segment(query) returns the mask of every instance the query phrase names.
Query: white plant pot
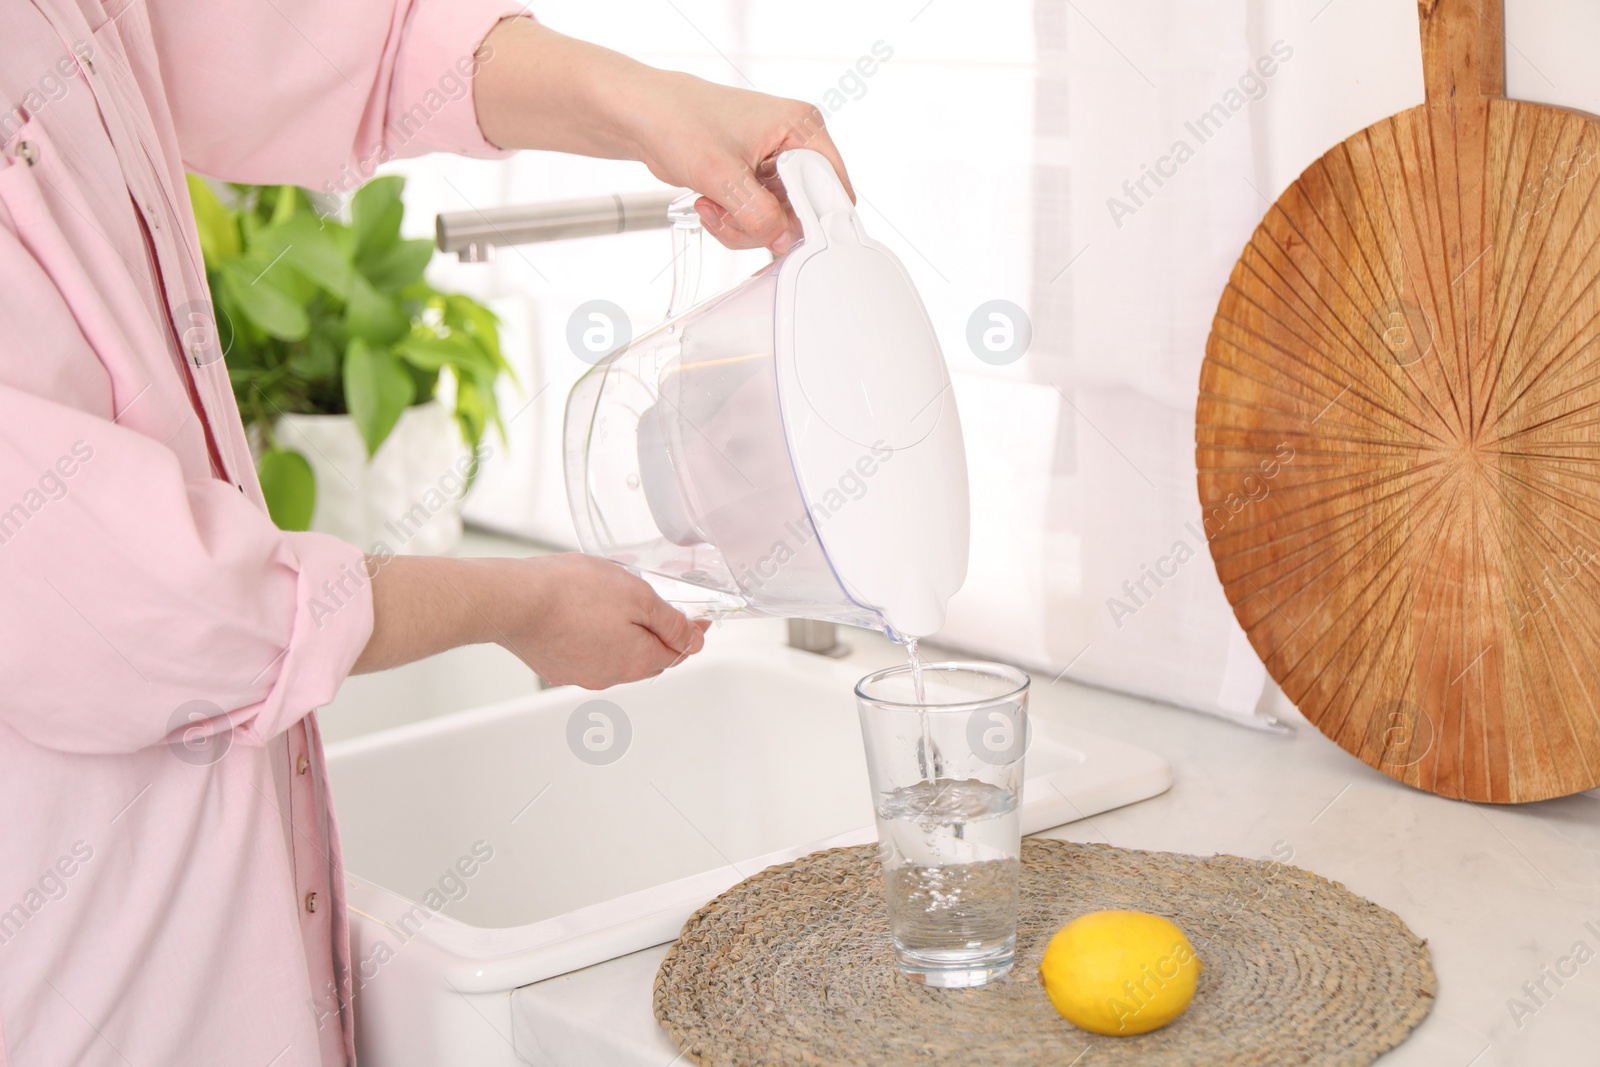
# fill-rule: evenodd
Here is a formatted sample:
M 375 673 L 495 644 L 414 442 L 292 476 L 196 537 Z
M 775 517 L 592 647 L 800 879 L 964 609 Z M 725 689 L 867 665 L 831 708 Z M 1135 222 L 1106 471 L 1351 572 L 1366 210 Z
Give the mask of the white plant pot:
M 408 408 L 370 462 L 360 433 L 349 415 L 287 414 L 275 426 L 279 443 L 306 456 L 316 480 L 316 500 L 310 529 L 340 537 L 368 552 L 422 555 L 448 553 L 459 543 L 462 533 L 461 507 L 471 458 L 452 415 L 436 400 Z

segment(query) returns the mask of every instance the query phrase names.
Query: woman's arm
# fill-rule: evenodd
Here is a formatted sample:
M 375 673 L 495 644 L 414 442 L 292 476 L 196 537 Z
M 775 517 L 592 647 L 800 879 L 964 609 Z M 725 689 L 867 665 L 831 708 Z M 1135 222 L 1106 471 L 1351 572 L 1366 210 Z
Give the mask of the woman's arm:
M 502 20 L 486 37 L 480 55 L 488 56 L 473 78 L 473 92 L 479 125 L 485 137 L 498 147 L 544 149 L 605 158 L 641 160 L 665 183 L 689 187 L 703 195 L 697 206 L 707 230 L 729 248 L 768 247 L 782 254 L 799 232 L 770 170 L 760 166 L 780 151 L 805 146 L 826 155 L 849 190 L 848 176 L 817 108 L 807 103 L 714 84 L 686 74 L 655 69 L 598 46 L 567 37 L 525 17 Z
M 466 644 L 497 643 L 515 654 L 548 682 L 594 689 L 656 675 L 702 648 L 705 622 L 693 623 L 658 597 L 644 581 L 608 561 L 575 553 L 522 559 L 402 557 L 367 557 L 372 583 L 373 625 L 371 638 L 355 663 L 354 673 L 376 672 Z

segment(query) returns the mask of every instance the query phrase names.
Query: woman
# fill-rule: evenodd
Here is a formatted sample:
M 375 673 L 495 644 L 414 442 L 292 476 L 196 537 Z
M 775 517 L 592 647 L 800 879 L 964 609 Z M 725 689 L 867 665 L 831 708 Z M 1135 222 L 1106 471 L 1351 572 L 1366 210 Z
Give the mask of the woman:
M 705 227 L 727 246 L 787 248 L 796 224 L 755 171 L 775 151 L 806 144 L 842 166 L 813 107 L 659 71 L 547 30 L 502 0 L 21 0 L 0 6 L 0 281 L 0 591 L 0 815 L 0 1067 L 103 1064 L 288 1066 L 350 1064 L 353 1044 L 341 867 L 314 714 L 348 673 L 383 669 L 470 642 L 499 642 L 552 682 L 599 687 L 656 674 L 701 648 L 703 632 L 621 568 L 589 558 L 365 560 L 357 549 L 320 534 L 278 532 L 265 514 L 214 331 L 181 328 L 211 313 L 182 171 L 231 180 L 341 187 L 385 158 L 445 150 L 486 157 L 525 147 L 643 160 L 662 181 L 698 189 Z

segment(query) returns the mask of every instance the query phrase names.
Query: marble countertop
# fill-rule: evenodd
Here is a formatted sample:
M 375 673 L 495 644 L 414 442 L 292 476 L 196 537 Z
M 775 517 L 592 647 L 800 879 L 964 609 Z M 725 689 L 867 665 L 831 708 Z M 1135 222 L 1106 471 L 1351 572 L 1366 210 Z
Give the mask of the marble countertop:
M 1430 945 L 1440 985 L 1436 1006 L 1410 1039 L 1378 1061 L 1385 1067 L 1525 1067 L 1600 1063 L 1600 799 L 1589 794 L 1511 808 L 1443 800 L 1398 784 L 1349 756 L 1302 721 L 1292 736 L 1259 733 L 1198 714 L 1063 681 L 1037 679 L 1031 713 L 1146 747 L 1163 755 L 1175 769 L 1175 786 L 1161 796 L 1048 831 L 1042 836 L 1203 855 L 1222 853 L 1281 860 L 1330 878 L 1397 913 Z M 669 1067 L 681 1056 L 653 1021 L 650 990 L 665 945 L 532 985 L 516 992 L 512 1003 L 519 1048 L 534 1063 Z M 862 672 L 899 661 L 904 652 L 871 635 L 850 635 Z

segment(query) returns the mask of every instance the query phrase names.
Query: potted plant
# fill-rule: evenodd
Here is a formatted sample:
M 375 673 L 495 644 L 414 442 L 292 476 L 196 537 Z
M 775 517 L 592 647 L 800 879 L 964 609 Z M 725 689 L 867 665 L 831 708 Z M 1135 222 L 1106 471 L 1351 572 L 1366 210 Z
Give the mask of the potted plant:
M 282 529 L 324 529 L 369 550 L 446 551 L 460 534 L 460 501 L 488 448 L 481 443 L 490 423 L 505 437 L 494 390 L 498 380 L 513 373 L 501 355 L 497 319 L 489 309 L 467 296 L 439 291 L 422 279 L 434 243 L 400 238 L 403 177 L 380 177 L 355 192 L 347 223 L 318 211 L 314 194 L 295 186 L 214 186 L 192 175 L 188 182 L 222 345 L 237 403 L 256 452 L 258 471 L 271 516 Z

